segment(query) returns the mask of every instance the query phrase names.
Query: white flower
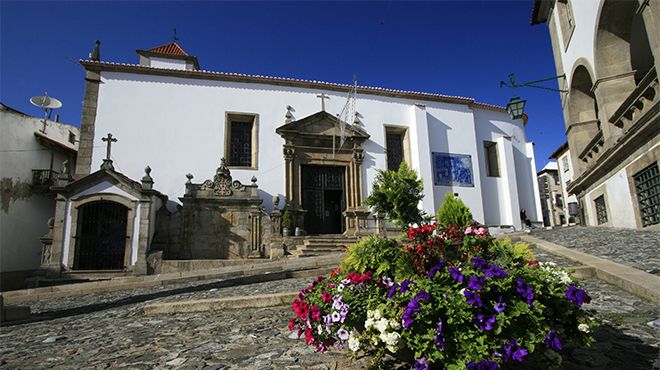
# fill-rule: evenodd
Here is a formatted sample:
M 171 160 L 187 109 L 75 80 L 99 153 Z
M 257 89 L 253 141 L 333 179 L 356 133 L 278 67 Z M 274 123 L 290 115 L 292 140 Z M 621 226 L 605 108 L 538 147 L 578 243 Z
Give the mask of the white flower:
M 372 318 L 367 318 L 364 325 L 365 325 L 365 329 L 369 329 L 369 328 L 374 325 L 372 324 L 374 323 Z
M 344 288 L 344 285 L 343 284 L 339 284 L 337 287 L 337 291 L 340 292 L 342 292 Z
M 583 323 L 578 325 L 578 330 L 585 333 L 589 333 L 590 331 L 590 329 L 588 325 Z
M 334 311 L 333 313 L 332 311 L 331 318 L 332 322 L 339 322 L 341 320 L 341 316 L 338 312 Z
M 320 336 L 323 332 L 323 329 L 321 325 L 318 325 L 317 330 L 317 331 Z
M 358 339 L 354 336 L 352 334 L 348 340 L 348 346 L 351 351 L 356 352 L 358 351 L 360 347 L 360 343 Z
M 396 346 L 387 346 L 387 348 L 386 346 L 387 350 L 393 353 L 395 353 L 397 349 Z
M 382 333 L 386 331 L 389 323 L 388 319 L 382 318 L 381 319 L 377 321 L 374 325 L 375 328 Z
M 464 288 L 460 290 L 459 293 L 461 295 L 463 295 L 465 290 L 465 288 Z
M 389 321 L 389 324 L 392 329 L 397 330 L 400 328 L 400 324 L 394 320 L 390 320 L 392 321 Z
M 374 310 L 373 313 L 373 317 L 376 321 L 377 320 L 381 319 L 382 316 L 380 310 Z
M 398 343 L 400 336 L 400 334 L 396 332 L 391 332 L 393 333 L 381 333 L 379 337 L 387 346 L 394 346 Z

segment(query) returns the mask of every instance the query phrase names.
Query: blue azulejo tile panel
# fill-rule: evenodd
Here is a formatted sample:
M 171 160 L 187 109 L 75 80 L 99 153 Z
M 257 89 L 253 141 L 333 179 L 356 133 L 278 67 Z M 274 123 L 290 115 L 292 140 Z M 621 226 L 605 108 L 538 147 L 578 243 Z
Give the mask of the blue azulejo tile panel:
M 472 168 L 472 161 L 470 155 L 432 152 L 434 175 L 434 185 L 474 187 Z

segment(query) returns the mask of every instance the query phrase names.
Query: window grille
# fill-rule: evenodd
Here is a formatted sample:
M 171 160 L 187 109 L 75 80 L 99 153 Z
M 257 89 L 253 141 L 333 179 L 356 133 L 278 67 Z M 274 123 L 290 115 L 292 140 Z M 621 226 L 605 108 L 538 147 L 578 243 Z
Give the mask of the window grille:
M 605 202 L 604 196 L 604 194 L 594 200 L 596 211 L 597 221 L 599 225 L 607 222 L 608 221 L 608 217 Z
M 400 165 L 403 160 L 403 135 L 400 133 L 386 132 L 387 158 L 387 164 L 388 170 L 397 171 Z
M 657 162 L 639 172 L 633 176 L 637 194 L 637 198 L 642 226 L 644 227 L 660 223 L 660 172 Z
M 231 132 L 229 166 L 252 167 L 252 122 L 231 122 Z

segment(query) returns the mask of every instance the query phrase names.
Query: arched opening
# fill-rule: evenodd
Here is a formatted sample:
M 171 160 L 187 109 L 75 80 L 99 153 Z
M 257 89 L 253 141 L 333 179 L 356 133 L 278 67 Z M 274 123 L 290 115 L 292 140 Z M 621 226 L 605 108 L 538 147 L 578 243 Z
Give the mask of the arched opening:
M 581 65 L 577 67 L 573 74 L 571 84 L 569 98 L 569 106 L 570 122 L 571 124 L 597 120 L 598 118 L 598 108 L 595 96 L 592 90 L 593 88 L 593 83 L 587 68 Z
M 606 0 L 603 4 L 598 24 L 595 49 L 596 57 L 596 72 L 599 79 L 607 77 L 619 75 L 631 71 L 631 33 L 632 23 L 638 5 L 638 1 L 618 1 Z
M 78 220 L 74 264 L 73 268 L 77 270 L 120 270 L 124 268 L 127 237 L 127 224 L 128 208 L 121 204 L 107 200 L 93 202 L 82 205 L 78 211 Z
M 644 19 L 641 13 L 636 13 L 633 19 L 631 30 L 630 55 L 631 55 L 631 67 L 635 72 L 635 82 L 637 86 L 648 73 L 654 65 L 654 59 L 650 45 Z

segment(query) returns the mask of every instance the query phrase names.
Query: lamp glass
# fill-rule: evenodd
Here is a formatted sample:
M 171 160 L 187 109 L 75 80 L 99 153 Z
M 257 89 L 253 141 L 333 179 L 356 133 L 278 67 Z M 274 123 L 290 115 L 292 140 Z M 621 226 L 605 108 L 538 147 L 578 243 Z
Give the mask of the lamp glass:
M 506 107 L 507 112 L 508 112 L 511 119 L 518 119 L 522 118 L 524 111 L 524 107 L 527 101 L 521 99 L 517 96 L 512 98 L 509 102 Z

